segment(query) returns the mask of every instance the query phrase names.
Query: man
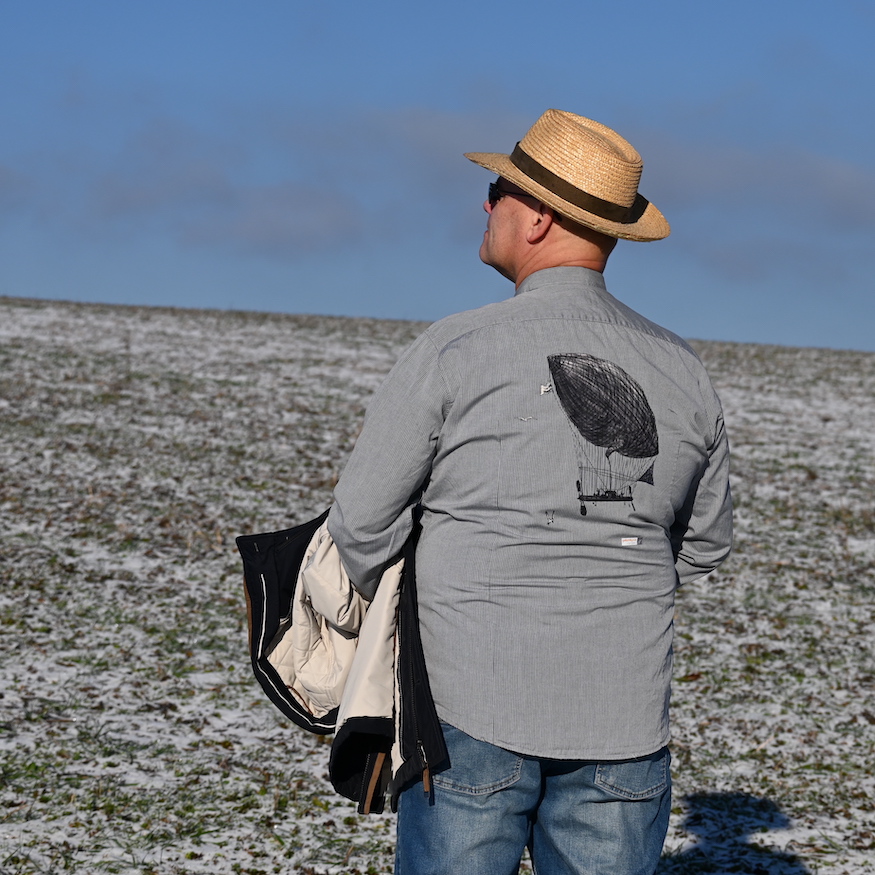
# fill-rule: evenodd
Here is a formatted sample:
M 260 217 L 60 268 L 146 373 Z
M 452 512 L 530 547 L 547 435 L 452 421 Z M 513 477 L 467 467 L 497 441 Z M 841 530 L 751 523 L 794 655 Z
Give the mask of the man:
M 714 569 L 730 552 L 731 526 L 727 444 L 719 402 L 698 358 L 683 341 L 624 306 L 607 292 L 602 273 L 618 237 L 640 242 L 667 237 L 670 228 L 660 212 L 637 192 L 643 162 L 631 145 L 609 128 L 571 113 L 548 110 L 509 155 L 474 153 L 466 157 L 499 175 L 484 206 L 488 218 L 479 256 L 517 286 L 514 298 L 437 321 L 404 353 L 370 404 L 362 433 L 337 488 L 327 524 L 353 582 L 366 593 L 411 532 L 417 507 L 422 517 L 416 567 L 421 633 L 431 688 L 450 754 L 450 767 L 433 778 L 433 790 L 410 786 L 400 796 L 396 873 L 506 875 L 517 871 L 526 844 L 538 874 L 649 875 L 657 865 L 667 828 L 670 800 L 668 705 L 675 588 Z

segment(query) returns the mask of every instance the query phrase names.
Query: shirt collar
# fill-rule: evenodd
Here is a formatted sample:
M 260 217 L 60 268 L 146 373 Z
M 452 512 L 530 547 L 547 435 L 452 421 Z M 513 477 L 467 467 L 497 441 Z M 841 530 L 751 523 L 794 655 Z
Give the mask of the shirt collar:
M 597 271 L 582 267 L 572 266 L 562 266 L 543 269 L 528 276 L 515 291 L 515 296 L 543 290 L 547 291 L 551 287 L 561 286 L 565 287 L 573 286 L 579 289 L 590 289 L 598 294 L 607 292 L 603 274 Z

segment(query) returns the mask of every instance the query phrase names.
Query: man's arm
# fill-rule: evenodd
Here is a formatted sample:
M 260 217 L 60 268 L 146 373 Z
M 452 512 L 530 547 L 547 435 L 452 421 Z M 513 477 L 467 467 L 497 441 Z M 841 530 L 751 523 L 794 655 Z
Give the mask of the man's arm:
M 400 550 L 412 530 L 415 499 L 429 474 L 449 397 L 434 344 L 427 335 L 421 335 L 401 357 L 369 403 L 362 431 L 336 488 L 328 520 L 328 529 L 337 546 L 346 569 L 356 588 L 367 597 L 372 597 L 383 568 Z
M 690 489 L 686 504 L 671 530 L 672 542 L 680 584 L 688 583 L 718 567 L 729 555 L 732 544 L 732 508 L 729 484 L 729 447 L 722 414 L 716 424 L 714 441 L 710 447 L 708 461 L 698 480 Z

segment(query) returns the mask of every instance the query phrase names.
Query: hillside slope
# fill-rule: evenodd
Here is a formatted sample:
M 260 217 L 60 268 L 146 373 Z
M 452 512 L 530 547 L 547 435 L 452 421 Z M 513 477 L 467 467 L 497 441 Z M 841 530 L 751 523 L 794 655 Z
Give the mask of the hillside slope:
M 361 818 L 325 781 L 328 743 L 294 728 L 263 698 L 247 666 L 245 616 L 235 535 L 285 527 L 322 511 L 357 433 L 366 400 L 399 353 L 423 326 L 390 321 L 70 304 L 0 299 L 0 873 L 141 873 L 391 872 L 392 817 Z M 723 569 L 679 593 L 674 711 L 675 809 L 661 872 L 872 873 L 875 844 L 875 354 L 697 342 L 723 400 L 734 457 L 737 544 Z

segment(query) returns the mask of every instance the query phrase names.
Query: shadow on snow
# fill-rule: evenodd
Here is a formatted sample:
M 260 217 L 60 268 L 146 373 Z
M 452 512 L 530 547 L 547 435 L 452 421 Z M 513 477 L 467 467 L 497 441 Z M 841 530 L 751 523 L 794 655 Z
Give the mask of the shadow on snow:
M 656 875 L 690 875 L 698 873 L 748 873 L 752 875 L 809 875 L 809 870 L 796 855 L 758 846 L 756 837 L 772 831 L 790 828 L 790 820 L 774 802 L 742 793 L 689 794 L 682 799 L 688 813 L 683 826 L 687 833 L 696 837 L 696 844 L 661 860 Z

